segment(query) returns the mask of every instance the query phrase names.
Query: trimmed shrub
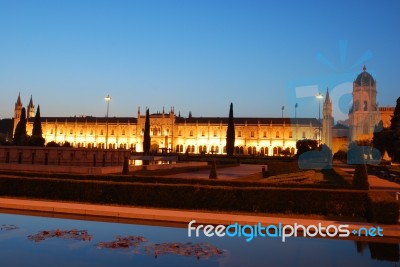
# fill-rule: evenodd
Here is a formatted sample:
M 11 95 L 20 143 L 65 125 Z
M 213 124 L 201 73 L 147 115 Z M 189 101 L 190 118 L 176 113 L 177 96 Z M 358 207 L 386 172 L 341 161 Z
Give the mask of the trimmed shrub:
M 368 220 L 372 222 L 387 224 L 397 224 L 399 219 L 399 209 L 400 207 L 398 203 L 389 193 L 381 191 L 375 191 L 373 192 L 369 192 L 368 197 L 369 204 L 368 215 Z
M 364 191 L 344 190 L 300 189 L 278 188 L 243 187 L 211 186 L 180 184 L 128 183 L 120 182 L 83 181 L 52 179 L 22 178 L 1 178 L 0 183 L 0 196 L 9 196 L 94 203 L 142 206 L 164 208 L 170 208 L 200 210 L 254 212 L 271 213 L 309 214 L 332 216 L 341 216 L 363 218 L 367 216 L 368 193 Z
M 212 165 L 209 176 L 210 179 L 217 179 L 217 175 L 216 162 L 214 161 L 213 160 Z
M 352 184 L 354 189 L 364 190 L 368 190 L 369 189 L 368 176 L 367 170 L 365 164 L 357 164 L 355 170 L 353 178 L 353 184 Z

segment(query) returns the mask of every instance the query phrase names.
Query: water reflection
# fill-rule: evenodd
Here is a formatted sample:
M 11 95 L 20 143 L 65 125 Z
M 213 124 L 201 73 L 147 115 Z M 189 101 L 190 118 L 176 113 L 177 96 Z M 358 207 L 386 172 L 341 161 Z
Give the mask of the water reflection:
M 361 254 L 364 254 L 367 248 L 369 249 L 369 254 L 370 252 L 371 259 L 375 259 L 375 260 L 392 262 L 397 263 L 400 261 L 400 251 L 399 244 L 387 243 L 365 242 L 360 241 L 356 241 L 357 252 Z
M 187 238 L 187 229 L 183 228 L 148 225 L 64 219 L 10 214 L 0 214 L 0 225 L 11 226 L 17 226 L 12 230 L 0 230 L 0 253 L 2 266 L 58 266 L 182 266 L 247 266 L 251 267 L 262 266 L 322 266 L 326 267 L 335 266 L 392 266 L 399 263 L 399 244 L 382 244 L 350 241 L 352 240 L 292 238 L 283 243 L 279 239 L 267 238 L 255 238 L 252 242 L 247 242 L 242 238 Z M 63 231 L 67 229 L 85 229 L 93 238 L 89 241 L 84 241 L 73 239 L 52 238 L 37 243 L 30 241 L 27 237 L 47 229 L 59 229 Z M 140 244 L 141 253 L 135 253 L 135 248 L 121 249 L 100 249 L 96 246 L 102 242 L 115 240 L 119 234 L 122 241 L 123 237 L 140 236 L 148 242 Z M 224 251 L 223 255 L 207 257 L 199 257 L 190 254 L 200 249 L 205 251 L 218 250 Z

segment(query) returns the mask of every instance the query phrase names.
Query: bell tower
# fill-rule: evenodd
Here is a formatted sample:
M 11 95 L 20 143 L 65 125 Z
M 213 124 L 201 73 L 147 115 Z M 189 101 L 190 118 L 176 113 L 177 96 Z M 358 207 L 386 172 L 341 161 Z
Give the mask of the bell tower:
M 20 96 L 20 92 L 17 99 L 17 102 L 15 104 L 14 115 L 14 119 L 13 134 L 15 131 L 15 129 L 17 125 L 20 120 L 23 106 L 22 103 Z
M 376 101 L 377 90 L 376 89 L 376 82 L 370 73 L 366 72 L 366 68 L 364 65 L 363 70 L 357 77 L 353 83 L 353 89 L 352 96 L 353 102 L 349 112 L 349 118 L 350 134 L 349 139 L 350 142 L 360 140 L 371 140 L 373 135 L 374 129 L 376 124 L 378 124 L 380 117 Z
M 327 90 L 325 100 L 323 106 L 323 113 L 322 138 L 322 142 L 332 149 L 332 123 L 333 119 L 332 114 L 332 102 L 331 102 L 328 89 Z

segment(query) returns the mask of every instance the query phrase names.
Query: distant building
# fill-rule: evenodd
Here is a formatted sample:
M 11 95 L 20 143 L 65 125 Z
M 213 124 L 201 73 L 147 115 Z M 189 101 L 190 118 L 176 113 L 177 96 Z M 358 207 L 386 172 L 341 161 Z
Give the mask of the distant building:
M 390 118 L 394 111 L 394 107 L 386 107 L 378 108 L 376 101 L 376 82 L 364 65 L 363 71 L 356 78 L 353 84 L 353 103 L 349 113 L 348 126 L 341 124 L 333 125 L 332 104 L 328 89 L 323 104 L 322 132 L 320 132 L 321 125 L 316 118 L 276 118 L 268 117 L 256 118 L 252 117 L 242 118 L 235 118 L 235 154 L 268 155 L 296 154 L 296 141 L 302 139 L 309 139 L 320 140 L 331 148 L 333 152 L 346 147 L 348 142 L 365 139 L 371 140 L 376 125 L 381 119 L 386 128 L 390 123 Z M 137 117 L 83 117 L 42 117 L 43 136 L 47 143 L 53 141 L 60 144 L 68 142 L 74 147 L 83 148 L 107 148 L 114 149 L 121 148 L 141 152 L 142 148 L 145 117 L 138 108 Z M 191 113 L 185 118 L 175 114 L 173 107 L 169 112 L 162 111 L 150 115 L 151 135 L 151 145 L 153 151 L 171 151 L 181 153 L 202 153 L 225 154 L 227 122 L 228 117 L 193 117 Z M 34 112 L 34 104 L 31 96 L 27 110 L 28 121 L 27 126 L 28 135 L 32 132 Z M 20 118 L 23 105 L 19 94 L 14 111 L 14 130 Z
M 109 149 L 116 149 L 121 148 L 141 152 L 142 148 L 145 117 L 138 108 L 137 118 L 131 117 L 79 117 L 42 117 L 43 136 L 47 143 L 53 141 L 60 144 L 68 142 L 74 147 L 85 148 L 105 148 L 107 141 Z M 191 116 L 184 118 L 176 115 L 173 108 L 167 113 L 163 111 L 150 115 L 151 135 L 152 150 L 163 151 L 171 151 L 181 153 L 203 153 L 226 154 L 226 134 L 228 117 L 197 117 Z M 316 118 L 273 118 L 269 117 L 257 118 L 245 118 L 235 118 L 235 154 L 254 154 L 267 155 L 296 154 L 296 141 L 300 139 L 319 139 L 318 130 L 320 126 Z M 20 111 L 23 107 L 19 94 L 15 108 L 16 123 L 20 117 Z M 30 117 L 27 124 L 27 133 L 31 133 L 34 119 Z M 32 97 L 29 106 L 33 106 Z

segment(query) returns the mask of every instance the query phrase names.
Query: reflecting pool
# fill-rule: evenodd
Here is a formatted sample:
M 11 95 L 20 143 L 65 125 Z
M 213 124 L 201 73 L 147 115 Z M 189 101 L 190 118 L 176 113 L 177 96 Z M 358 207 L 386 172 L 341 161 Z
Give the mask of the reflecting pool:
M 0 254 L 1 266 L 58 266 L 175 266 L 244 266 L 248 267 L 261 266 L 399 266 L 399 243 L 386 244 L 359 242 L 348 240 L 309 238 L 291 238 L 284 243 L 277 239 L 257 238 L 248 243 L 242 238 L 217 237 L 209 238 L 204 237 L 200 238 L 188 237 L 186 228 L 173 227 L 169 226 L 105 222 L 85 220 L 53 218 L 34 216 L 0 213 Z

